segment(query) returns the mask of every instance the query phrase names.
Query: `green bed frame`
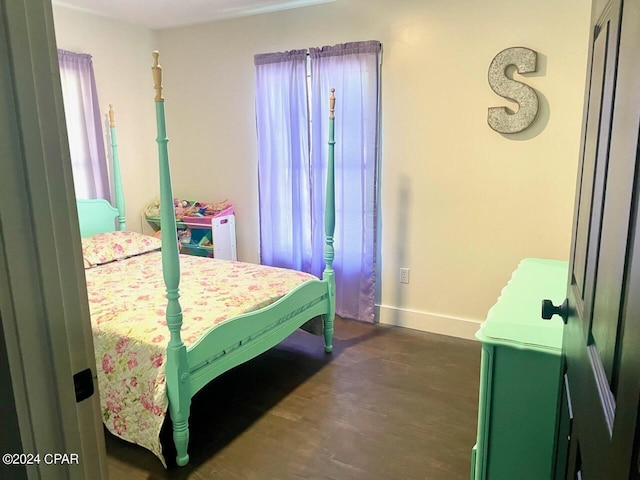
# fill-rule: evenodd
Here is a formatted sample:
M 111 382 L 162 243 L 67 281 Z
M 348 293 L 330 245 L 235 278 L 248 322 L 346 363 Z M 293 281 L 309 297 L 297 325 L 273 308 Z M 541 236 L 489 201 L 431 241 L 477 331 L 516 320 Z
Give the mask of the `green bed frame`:
M 191 398 L 203 387 L 219 375 L 253 358 L 278 344 L 309 320 L 319 316 L 323 317 L 324 347 L 326 352 L 332 352 L 335 308 L 335 281 L 333 267 L 334 252 L 333 241 L 335 220 L 334 185 L 334 117 L 335 99 L 332 88 L 330 103 L 329 130 L 329 149 L 325 217 L 325 245 L 324 250 L 325 268 L 321 280 L 307 281 L 268 307 L 236 317 L 216 327 L 187 349 L 181 338 L 182 314 L 179 298 L 180 266 L 169 164 L 164 104 L 162 93 L 162 69 L 158 62 L 159 52 L 153 52 L 154 64 L 152 68 L 154 80 L 160 179 L 162 264 L 167 300 L 166 320 L 170 333 L 167 349 L 165 373 L 170 416 L 173 427 L 173 438 L 177 451 L 176 462 L 180 467 L 188 464 L 189 420 Z M 109 110 L 115 191 L 115 209 L 105 200 L 77 200 L 81 234 L 84 237 L 103 232 L 125 229 L 124 202 L 122 190 L 113 112 Z

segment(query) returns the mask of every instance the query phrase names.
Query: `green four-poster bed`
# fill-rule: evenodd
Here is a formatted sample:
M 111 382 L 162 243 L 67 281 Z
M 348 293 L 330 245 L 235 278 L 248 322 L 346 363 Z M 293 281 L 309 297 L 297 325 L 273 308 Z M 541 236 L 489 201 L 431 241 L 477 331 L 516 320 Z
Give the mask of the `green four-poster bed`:
M 159 436 L 167 409 L 172 422 L 177 464 L 181 466 L 188 464 L 189 419 L 191 398 L 214 378 L 274 346 L 309 321 L 321 322 L 325 352 L 331 352 L 335 303 L 333 232 L 334 228 L 333 140 L 334 104 L 333 90 L 330 101 L 329 152 L 327 179 L 324 255 L 326 266 L 321 280 L 302 272 L 245 263 L 179 255 L 168 155 L 161 68 L 158 63 L 158 52 L 153 52 L 156 114 L 160 177 L 161 239 L 126 231 L 124 206 L 113 111 L 109 110 L 116 207 L 105 200 L 77 200 L 100 393 L 104 423 L 112 433 L 150 449 L 164 462 Z

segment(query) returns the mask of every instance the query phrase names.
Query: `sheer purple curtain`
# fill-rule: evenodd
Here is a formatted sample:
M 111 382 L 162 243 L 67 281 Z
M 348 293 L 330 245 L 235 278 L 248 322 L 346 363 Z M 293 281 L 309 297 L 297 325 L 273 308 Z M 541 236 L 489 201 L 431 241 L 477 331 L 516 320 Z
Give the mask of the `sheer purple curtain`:
M 376 194 L 377 184 L 379 59 L 381 45 L 377 40 L 310 49 L 311 65 L 311 91 L 307 92 L 306 50 L 300 50 L 255 56 L 256 72 L 256 108 L 258 139 L 261 258 L 263 264 L 292 268 L 312 273 L 320 277 L 324 266 L 324 217 L 328 129 L 328 99 L 331 87 L 336 89 L 335 155 L 336 167 L 336 227 L 335 234 L 336 308 L 339 316 L 370 322 L 374 320 L 376 237 Z M 309 123 L 308 98 L 311 98 L 311 123 Z
M 309 271 L 311 264 L 311 243 L 309 151 L 309 120 L 307 103 L 306 50 L 293 51 L 255 55 L 254 60 L 256 71 L 256 121 L 257 125 L 261 258 L 263 264 Z
M 106 158 L 99 103 L 96 89 L 91 55 L 58 50 L 58 56 L 64 106 L 73 172 L 74 185 L 77 198 L 100 198 L 111 199 Z
M 310 49 L 311 62 L 312 160 L 311 177 L 312 187 L 312 242 L 314 249 L 312 272 L 316 274 L 322 270 L 323 216 L 325 192 L 328 127 L 328 99 L 331 87 L 336 89 L 335 140 L 336 229 L 335 233 L 336 311 L 339 316 L 372 322 L 374 318 L 376 239 L 377 208 L 376 204 L 378 141 L 379 58 L 382 46 L 377 40 L 343 44 Z

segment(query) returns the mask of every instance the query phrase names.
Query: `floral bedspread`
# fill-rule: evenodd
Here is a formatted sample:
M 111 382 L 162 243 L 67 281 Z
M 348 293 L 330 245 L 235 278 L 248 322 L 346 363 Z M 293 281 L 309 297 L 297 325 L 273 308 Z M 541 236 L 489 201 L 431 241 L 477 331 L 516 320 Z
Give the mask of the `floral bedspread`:
M 115 435 L 149 449 L 164 462 L 159 435 L 168 407 L 166 392 L 164 363 L 169 334 L 165 318 L 166 303 L 160 252 L 152 252 L 85 270 L 92 325 L 103 420 L 107 428 Z M 181 269 L 180 298 L 183 314 L 182 338 L 187 348 L 198 340 L 202 335 L 231 317 L 261 308 L 277 300 L 299 284 L 315 278 L 308 274 L 289 270 L 244 263 L 180 255 Z

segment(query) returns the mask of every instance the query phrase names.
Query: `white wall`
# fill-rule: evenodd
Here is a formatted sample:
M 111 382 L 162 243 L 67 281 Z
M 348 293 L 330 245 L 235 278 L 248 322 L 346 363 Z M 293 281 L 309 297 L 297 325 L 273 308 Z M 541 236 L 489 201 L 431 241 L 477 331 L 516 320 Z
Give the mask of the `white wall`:
M 383 42 L 382 105 L 380 321 L 470 338 L 520 260 L 526 257 L 568 259 L 588 42 L 589 6 L 580 0 L 526 2 L 506 0 L 488 2 L 435 0 L 338 0 L 334 3 L 157 32 L 59 8 L 54 9 L 59 47 L 93 54 L 102 105 L 113 103 L 119 108 L 119 135 L 129 213 L 135 216 L 157 192 L 153 115 L 149 85 L 149 52 L 159 43 L 163 68 L 170 153 L 175 196 L 214 201 L 226 199 L 235 204 L 239 259 L 257 262 L 259 245 L 253 54 L 372 39 Z M 535 124 L 521 134 L 502 136 L 487 127 L 487 107 L 510 104 L 492 92 L 487 83 L 488 65 L 497 53 L 510 46 L 525 46 L 538 51 L 539 69 L 524 80 L 538 91 L 542 106 Z M 399 267 L 411 268 L 411 284 L 399 285 Z
M 153 82 L 150 68 L 152 64 L 151 51 L 157 48 L 157 34 L 148 29 L 54 5 L 53 9 L 57 44 L 58 48 L 92 55 L 97 91 L 103 118 L 105 141 L 110 159 L 110 141 L 106 117 L 109 103 L 114 105 L 119 152 L 127 213 L 127 226 L 130 230 L 141 231 L 141 214 L 148 203 L 159 195 L 157 158 L 155 138 L 155 115 Z
M 381 206 L 382 223 L 380 320 L 453 335 L 472 336 L 522 257 L 568 258 L 583 99 L 590 7 L 581 0 L 525 2 L 497 1 L 344 0 L 317 6 L 160 32 L 172 155 L 182 165 L 174 174 L 175 189 L 201 199 L 229 199 L 236 205 L 240 259 L 255 261 L 259 248 L 253 54 L 372 39 L 383 42 Z M 488 65 L 497 53 L 510 46 L 527 46 L 540 54 L 538 72 L 527 76 L 526 82 L 537 90 L 542 104 L 537 121 L 521 134 L 503 136 L 491 130 L 486 123 L 487 107 L 510 104 L 492 92 L 487 83 Z M 399 285 L 399 267 L 411 268 L 411 284 Z

